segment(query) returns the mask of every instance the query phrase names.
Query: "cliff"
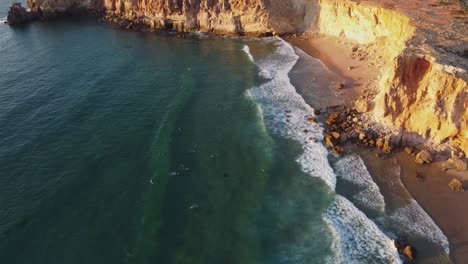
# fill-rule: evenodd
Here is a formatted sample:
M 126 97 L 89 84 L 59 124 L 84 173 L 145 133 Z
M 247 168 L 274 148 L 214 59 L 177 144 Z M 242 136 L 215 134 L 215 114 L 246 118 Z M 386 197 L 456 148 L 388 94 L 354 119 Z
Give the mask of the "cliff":
M 53 16 L 67 12 L 90 12 L 105 13 L 110 17 L 116 17 L 121 20 L 126 19 L 147 25 L 153 28 L 172 28 L 182 31 L 199 31 L 223 34 L 250 34 L 254 35 L 275 34 L 281 34 L 299 31 L 304 28 L 304 23 L 310 23 L 315 17 L 316 12 L 309 11 L 317 4 L 313 1 L 302 0 L 286 1 L 256 0 L 28 0 L 28 6 L 34 5 L 40 6 L 45 16 Z
M 404 131 L 417 133 L 429 141 L 437 143 L 450 142 L 468 153 L 468 105 L 467 84 L 468 30 L 466 26 L 467 14 L 456 1 L 442 2 L 434 0 L 421 1 L 393 0 L 223 0 L 28 0 L 29 6 L 40 7 L 45 17 L 67 12 L 93 12 L 102 14 L 114 22 L 126 20 L 129 28 L 134 22 L 153 28 L 172 28 L 181 31 L 198 31 L 217 33 L 264 35 L 307 32 L 316 32 L 329 35 L 342 36 L 361 44 L 373 46 L 382 63 L 380 80 L 372 114 L 376 120 L 394 128 Z

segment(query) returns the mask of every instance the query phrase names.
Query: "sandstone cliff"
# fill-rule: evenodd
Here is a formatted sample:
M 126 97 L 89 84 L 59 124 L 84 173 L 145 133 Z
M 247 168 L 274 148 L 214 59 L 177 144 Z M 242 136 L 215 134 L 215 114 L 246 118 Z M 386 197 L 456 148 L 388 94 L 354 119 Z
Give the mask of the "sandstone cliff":
M 300 31 L 305 27 L 305 23 L 311 24 L 316 18 L 317 11 L 315 11 L 316 1 L 298 0 L 275 1 L 271 0 L 28 0 L 29 7 L 34 4 L 40 6 L 46 17 L 66 12 L 86 12 L 93 11 L 117 16 L 121 19 L 137 20 L 154 28 L 165 28 L 172 27 L 181 31 L 200 31 L 216 33 L 255 34 L 262 34 L 275 33 L 280 34 Z
M 373 113 L 375 119 L 395 128 L 418 134 L 435 143 L 450 141 L 464 150 L 468 155 L 468 110 L 467 79 L 468 29 L 466 25 L 467 16 L 459 6 L 443 4 L 437 0 L 417 1 L 395 0 L 212 0 L 28 0 L 29 6 L 39 6 L 45 15 L 76 11 L 95 12 L 104 14 L 115 19 L 124 19 L 144 24 L 154 28 L 174 28 L 180 31 L 195 31 L 199 30 L 203 32 L 265 35 L 304 32 L 317 32 L 330 35 L 343 36 L 362 44 L 372 44 L 377 48 L 378 54 L 385 63 L 382 67 L 380 80 Z

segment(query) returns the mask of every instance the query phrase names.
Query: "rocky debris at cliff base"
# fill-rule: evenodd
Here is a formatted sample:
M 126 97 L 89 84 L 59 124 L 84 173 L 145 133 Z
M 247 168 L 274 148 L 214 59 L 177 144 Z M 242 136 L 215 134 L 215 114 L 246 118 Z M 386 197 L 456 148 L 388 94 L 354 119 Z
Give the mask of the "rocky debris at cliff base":
M 458 180 L 457 179 L 453 179 L 453 180 L 449 182 L 448 187 L 453 191 L 463 192 L 464 190 L 463 184 Z
M 354 106 L 357 112 L 360 113 L 364 113 L 369 111 L 370 107 L 369 103 L 366 99 L 362 98 L 355 101 Z
M 426 150 L 422 150 L 416 155 L 415 162 L 422 165 L 427 163 L 428 164 L 432 162 L 432 157 L 430 153 Z
M 8 14 L 7 19 L 7 23 L 12 26 L 22 24 L 36 20 L 40 18 L 42 14 L 42 12 L 40 8 L 36 8 L 35 4 L 32 5 L 31 11 L 27 11 L 26 8 L 22 7 L 21 3 L 13 3 Z

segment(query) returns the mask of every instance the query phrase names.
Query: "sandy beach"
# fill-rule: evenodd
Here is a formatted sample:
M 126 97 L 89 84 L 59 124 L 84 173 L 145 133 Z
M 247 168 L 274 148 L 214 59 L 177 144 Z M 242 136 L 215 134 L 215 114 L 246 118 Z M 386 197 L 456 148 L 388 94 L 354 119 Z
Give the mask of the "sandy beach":
M 429 165 L 420 165 L 415 162 L 415 158 L 401 149 L 395 151 L 390 157 L 383 159 L 376 157 L 374 148 L 362 148 L 347 144 L 345 153 L 356 153 L 363 159 L 369 171 L 386 199 L 387 210 L 405 207 L 414 198 L 443 232 L 450 242 L 450 260 L 443 256 L 443 250 L 428 243 L 423 239 L 412 237 L 405 238 L 418 250 L 418 263 L 465 263 L 468 258 L 468 210 L 465 210 L 465 205 L 468 200 L 468 192 L 454 192 L 448 188 L 448 184 L 453 178 L 458 179 L 466 186 L 468 179 L 468 172 L 457 172 L 453 170 L 442 171 L 442 163 L 448 157 L 435 157 L 435 162 Z M 379 67 L 382 63 L 379 58 L 367 57 L 363 59 L 355 56 L 356 45 L 343 38 L 317 36 L 319 37 L 291 37 L 285 38 L 288 42 L 311 56 L 320 60 L 344 82 L 345 86 L 343 90 L 334 93 L 326 92 L 320 103 L 305 95 L 305 100 L 314 107 L 327 107 L 327 99 L 329 107 L 341 103 L 348 106 L 366 90 L 375 88 L 379 75 Z M 292 82 L 301 94 L 304 94 L 304 90 L 310 89 L 310 85 L 301 83 L 305 80 L 295 80 L 294 69 L 291 75 Z M 422 175 L 423 181 L 416 178 L 417 174 Z M 301 67 L 299 60 L 297 67 Z M 414 225 L 418 224 L 415 218 Z

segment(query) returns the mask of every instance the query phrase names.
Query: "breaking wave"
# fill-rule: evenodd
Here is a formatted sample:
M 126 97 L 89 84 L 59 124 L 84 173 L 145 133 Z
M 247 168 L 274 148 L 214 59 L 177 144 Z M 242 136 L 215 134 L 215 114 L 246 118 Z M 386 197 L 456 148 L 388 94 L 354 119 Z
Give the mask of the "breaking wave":
M 299 59 L 292 46 L 283 40 L 275 37 L 264 40 L 275 45 L 275 51 L 265 58 L 260 58 L 255 61 L 259 71 L 259 75 L 268 81 L 247 91 L 246 95 L 257 103 L 269 129 L 281 136 L 295 140 L 302 145 L 303 153 L 297 160 L 303 171 L 314 177 L 321 178 L 334 192 L 336 184 L 336 176 L 327 159 L 328 152 L 322 142 L 323 138 L 323 128 L 315 122 L 306 122 L 309 117 L 315 118 L 314 111 L 296 91 L 295 87 L 291 84 L 288 74 Z M 344 197 L 336 195 L 335 200 L 322 216 L 328 226 L 333 239 L 332 246 L 334 254 L 328 258 L 331 263 L 361 263 L 367 259 L 379 263 L 401 263 L 391 239 L 384 234 L 369 218 Z M 374 205 L 379 210 L 384 207 L 383 198 Z M 368 190 L 373 193 L 379 189 L 374 187 Z

